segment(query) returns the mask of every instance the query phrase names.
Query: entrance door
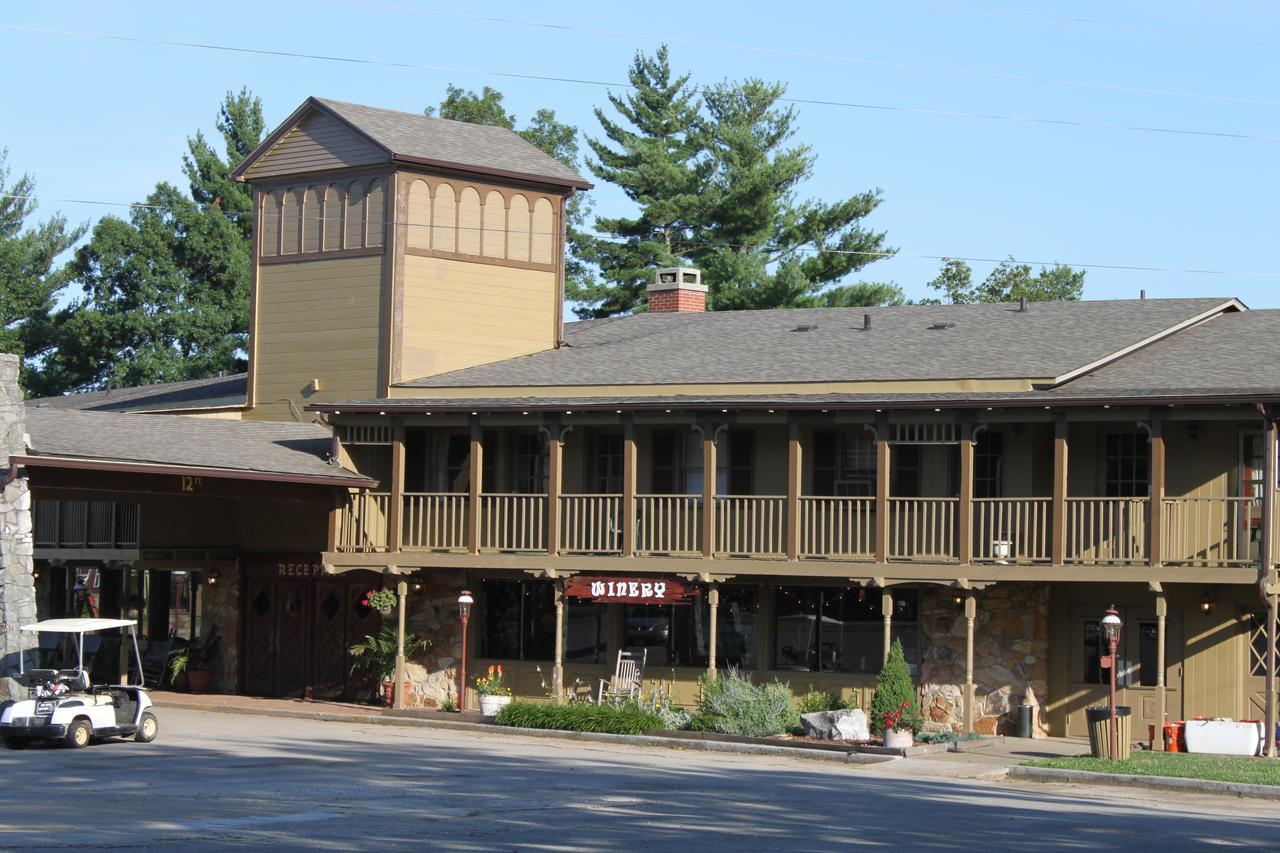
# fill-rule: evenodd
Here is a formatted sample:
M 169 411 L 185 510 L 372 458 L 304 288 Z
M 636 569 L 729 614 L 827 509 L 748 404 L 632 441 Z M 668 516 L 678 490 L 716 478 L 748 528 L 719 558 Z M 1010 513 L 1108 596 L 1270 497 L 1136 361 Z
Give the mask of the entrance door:
M 1266 693 L 1265 675 L 1266 671 L 1266 648 L 1267 644 L 1265 612 L 1255 612 L 1248 615 L 1248 647 L 1247 664 L 1248 670 L 1245 678 L 1246 708 L 1245 719 L 1265 719 Z M 1280 701 L 1280 679 L 1277 679 L 1277 700 Z M 1280 651 L 1280 640 L 1278 640 L 1278 651 Z
M 1117 704 L 1132 708 L 1134 738 L 1145 738 L 1148 725 L 1160 725 L 1157 683 L 1158 625 L 1153 609 L 1119 607 L 1124 626 L 1117 654 L 1121 661 L 1117 676 Z M 1101 605 L 1094 607 L 1072 607 L 1071 652 L 1069 656 L 1071 701 L 1067 716 L 1067 736 L 1087 736 L 1084 708 L 1106 706 L 1109 701 L 1109 672 L 1100 666 L 1100 658 L 1109 650 L 1101 632 L 1100 621 L 1107 608 Z M 1172 613 L 1166 620 L 1165 650 L 1166 714 L 1171 719 L 1182 719 L 1183 645 L 1181 617 Z
M 309 583 L 251 576 L 247 581 L 245 616 L 246 647 L 244 678 L 246 692 L 253 695 L 303 697 L 307 683 L 308 616 L 310 611 Z
M 347 650 L 367 635 L 376 636 L 380 628 L 380 615 L 372 609 L 361 604 L 369 585 L 342 579 L 322 579 L 315 583 L 316 606 L 313 635 L 315 643 L 313 696 L 318 699 L 353 699 L 356 685 L 352 684 L 350 677 L 351 660 Z

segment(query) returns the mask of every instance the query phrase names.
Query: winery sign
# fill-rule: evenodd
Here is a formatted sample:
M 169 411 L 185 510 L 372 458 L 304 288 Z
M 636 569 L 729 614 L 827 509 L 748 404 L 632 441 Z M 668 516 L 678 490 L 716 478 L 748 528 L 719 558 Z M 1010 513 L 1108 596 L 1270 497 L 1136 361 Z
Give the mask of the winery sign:
M 571 597 L 605 603 L 666 604 L 686 604 L 700 592 L 691 585 L 676 579 L 667 579 L 585 576 L 575 576 L 566 581 L 565 594 Z

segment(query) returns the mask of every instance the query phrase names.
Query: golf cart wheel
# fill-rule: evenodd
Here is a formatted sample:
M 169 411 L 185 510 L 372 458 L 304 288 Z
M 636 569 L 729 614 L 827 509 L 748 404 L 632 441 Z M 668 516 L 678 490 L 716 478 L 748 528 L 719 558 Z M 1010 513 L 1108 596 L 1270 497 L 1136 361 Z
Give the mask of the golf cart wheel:
M 147 711 L 142 714 L 134 739 L 138 742 L 145 743 L 149 743 L 155 740 L 158 734 L 158 720 L 154 713 Z
M 24 749 L 29 746 L 30 742 L 27 738 L 19 737 L 5 737 L 4 740 L 5 745 L 8 749 L 15 750 Z
M 80 719 L 73 722 L 68 726 L 64 741 L 65 745 L 69 748 L 78 749 L 88 746 L 93 738 L 92 725 L 86 720 Z

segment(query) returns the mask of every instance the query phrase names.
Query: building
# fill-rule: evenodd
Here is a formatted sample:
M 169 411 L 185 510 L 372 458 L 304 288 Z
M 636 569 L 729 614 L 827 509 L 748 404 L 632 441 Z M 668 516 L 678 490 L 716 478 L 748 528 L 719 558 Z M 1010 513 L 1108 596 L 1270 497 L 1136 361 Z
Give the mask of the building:
M 1229 298 L 704 313 L 707 288 L 696 269 L 657 270 L 644 315 L 563 323 L 563 205 L 588 183 L 507 131 L 310 98 L 236 170 L 254 186 L 257 209 L 251 358 L 246 378 L 93 402 L 116 410 L 238 413 L 247 421 L 318 418 L 332 428 L 342 474 L 371 480 L 337 489 L 322 542 L 306 545 L 305 606 L 318 609 L 321 584 L 379 573 L 401 591 L 409 626 L 434 642 L 428 659 L 408 668 L 416 702 L 437 705 L 454 695 L 460 640 L 455 601 L 462 588 L 475 592 L 470 668 L 501 662 L 524 697 L 605 677 L 619 649 L 646 649 L 649 677 L 667 682 L 679 701 L 694 700 L 698 675 L 724 666 L 861 698 L 863 706 L 891 638 L 903 642 L 932 726 L 1002 732 L 1027 686 L 1040 698 L 1050 732 L 1084 734 L 1084 709 L 1105 697 L 1098 619 L 1114 603 L 1125 618 L 1121 701 L 1133 707 L 1140 726 L 1196 714 L 1259 718 L 1265 705 L 1266 612 L 1258 581 L 1275 601 L 1274 570 L 1261 552 L 1273 525 L 1275 410 L 1280 398 L 1280 311 L 1254 311 Z M 257 651 L 246 641 L 238 684 L 249 692 L 304 696 L 311 676 L 256 681 L 247 675 L 282 644 L 276 635 Z M 241 563 L 238 630 L 248 636 L 258 599 Z

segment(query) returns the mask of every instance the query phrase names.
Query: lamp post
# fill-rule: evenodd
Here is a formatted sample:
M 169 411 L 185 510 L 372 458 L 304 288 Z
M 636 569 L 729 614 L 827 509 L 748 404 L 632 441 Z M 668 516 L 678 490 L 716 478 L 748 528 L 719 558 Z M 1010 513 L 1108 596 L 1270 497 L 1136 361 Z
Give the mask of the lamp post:
M 470 611 L 474 600 L 470 592 L 464 589 L 458 598 L 459 614 L 461 625 L 461 653 L 459 669 L 459 678 L 458 691 L 459 695 L 458 708 L 459 712 L 465 711 L 465 695 L 468 625 Z
M 1118 728 L 1116 694 L 1117 666 L 1117 649 L 1123 622 L 1113 604 L 1106 612 L 1101 622 L 1102 632 L 1108 643 L 1109 653 L 1102 664 L 1110 670 L 1109 686 L 1110 694 L 1110 759 L 1114 760 L 1118 758 Z

